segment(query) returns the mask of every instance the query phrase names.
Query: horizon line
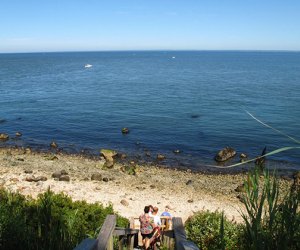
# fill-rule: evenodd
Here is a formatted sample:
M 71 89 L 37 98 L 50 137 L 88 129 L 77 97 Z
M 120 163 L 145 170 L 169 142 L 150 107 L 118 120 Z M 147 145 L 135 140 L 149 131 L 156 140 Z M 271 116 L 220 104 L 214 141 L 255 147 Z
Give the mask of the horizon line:
M 280 50 L 274 49 L 270 50 L 264 49 L 114 49 L 116 50 L 113 49 L 109 50 L 68 50 L 46 51 L 30 51 L 8 52 L 0 52 L 0 54 L 23 54 L 54 53 L 85 53 L 106 52 L 293 52 L 295 53 L 300 52 L 300 50 L 291 50 L 285 49 L 287 50 L 281 49 Z

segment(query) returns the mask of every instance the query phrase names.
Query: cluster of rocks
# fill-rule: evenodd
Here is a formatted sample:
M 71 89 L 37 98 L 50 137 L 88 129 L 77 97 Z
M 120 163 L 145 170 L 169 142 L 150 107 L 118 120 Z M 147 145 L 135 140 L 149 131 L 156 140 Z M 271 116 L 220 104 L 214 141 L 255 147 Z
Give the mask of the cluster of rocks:
M 68 174 L 65 170 L 60 170 L 62 171 L 57 171 L 52 174 L 52 178 L 53 178 L 60 181 L 65 181 L 69 182 L 70 180 L 70 178 Z M 33 175 L 29 176 L 28 175 L 25 179 L 26 181 L 31 182 L 47 181 L 48 178 L 44 176 L 40 176 L 36 177 Z M 25 170 L 25 173 L 27 174 L 31 174 L 34 172 L 31 170 Z
M 114 178 L 102 177 L 102 174 L 100 173 L 93 173 L 91 177 L 91 180 L 94 181 L 102 181 L 106 182 L 114 180 Z
M 6 141 L 10 139 L 8 138 L 10 138 L 8 134 L 4 133 L 0 133 L 0 141 Z M 17 137 L 21 137 L 22 135 L 22 133 L 20 132 L 16 132 L 15 135 Z
M 215 159 L 218 162 L 224 162 L 236 156 L 237 153 L 236 150 L 230 147 L 225 147 L 216 154 Z M 240 161 L 242 162 L 248 157 L 245 153 L 241 153 L 240 156 Z
M 219 151 L 215 157 L 215 160 L 218 162 L 222 162 L 226 161 L 231 158 L 235 156 L 236 155 L 236 151 L 233 148 L 229 147 L 225 147 L 225 148 Z
M 62 170 L 61 171 L 57 171 L 52 174 L 52 178 L 53 178 L 59 181 L 65 181 L 69 182 L 70 181 L 70 177 L 67 172 L 68 171 Z
M 70 181 L 70 177 L 67 171 L 63 170 L 59 170 L 61 171 L 57 171 L 53 172 L 51 177 L 58 181 L 64 181 L 68 182 Z M 102 181 L 107 182 L 114 179 L 115 178 L 102 177 L 102 174 L 100 173 L 93 173 L 91 176 L 90 180 L 93 181 Z M 28 176 L 24 179 L 29 182 L 47 181 L 47 177 L 43 176 L 40 176 L 36 177 L 33 175 L 29 176 Z M 31 174 L 34 172 L 31 170 L 25 170 L 25 173 L 27 174 Z M 89 180 L 88 178 L 85 180 Z

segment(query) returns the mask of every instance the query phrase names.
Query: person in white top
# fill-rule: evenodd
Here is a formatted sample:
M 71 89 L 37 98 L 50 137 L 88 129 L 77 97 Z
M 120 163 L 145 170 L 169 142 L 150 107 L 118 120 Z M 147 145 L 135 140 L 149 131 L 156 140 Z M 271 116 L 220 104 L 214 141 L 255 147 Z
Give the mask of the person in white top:
M 161 226 L 161 220 L 159 215 L 158 214 L 158 209 L 157 207 L 153 207 L 152 215 L 149 216 L 152 216 L 154 220 L 154 224 L 159 227 Z

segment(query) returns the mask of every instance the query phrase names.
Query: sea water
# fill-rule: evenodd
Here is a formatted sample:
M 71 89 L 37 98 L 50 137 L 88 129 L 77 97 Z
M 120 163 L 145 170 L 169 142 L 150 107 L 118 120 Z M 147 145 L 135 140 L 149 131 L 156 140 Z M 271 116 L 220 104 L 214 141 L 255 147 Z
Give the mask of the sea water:
M 165 154 L 166 160 L 159 163 L 175 167 L 191 168 L 195 170 L 201 170 L 208 165 L 215 165 L 214 156 L 218 151 L 226 146 L 233 147 L 239 153 L 246 153 L 249 158 L 259 156 L 266 145 L 268 152 L 283 147 L 300 145 L 279 133 L 263 125 L 251 117 L 247 111 L 260 120 L 300 141 L 300 53 L 294 52 L 189 51 L 127 51 L 125 52 L 92 52 L 0 54 L 0 133 L 8 133 L 11 139 L 7 142 L 0 142 L 1 146 L 11 145 L 28 146 L 38 149 L 48 149 L 51 141 L 56 141 L 60 148 L 68 152 L 78 152 L 84 150 L 93 154 L 99 154 L 99 149 L 104 148 L 114 149 L 142 161 L 156 162 L 156 154 Z M 267 157 L 272 166 L 288 170 L 295 169 L 300 170 L 300 150 L 295 149 Z M 130 132 L 125 135 L 120 132 L 123 127 L 128 127 Z M 20 139 L 13 138 L 17 130 L 23 134 Z M 238 155 L 229 164 L 239 162 Z M 176 149 L 180 150 L 179 154 L 172 153 Z M 93 65 L 86 69 L 85 64 Z

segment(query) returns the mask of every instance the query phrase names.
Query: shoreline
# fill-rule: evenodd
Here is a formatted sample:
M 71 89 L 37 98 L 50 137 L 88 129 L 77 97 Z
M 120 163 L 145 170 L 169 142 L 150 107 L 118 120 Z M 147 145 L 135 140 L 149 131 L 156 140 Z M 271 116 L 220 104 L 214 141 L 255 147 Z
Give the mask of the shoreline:
M 210 163 L 203 161 L 197 161 L 194 159 L 190 161 L 189 155 L 184 155 L 182 152 L 178 153 L 173 153 L 174 157 L 170 157 L 171 153 L 167 154 L 156 152 L 152 152 L 145 148 L 146 149 L 127 152 L 116 150 L 118 153 L 114 161 L 119 164 L 129 164 L 133 161 L 137 164 L 151 167 L 153 166 L 161 168 L 168 168 L 183 171 L 191 171 L 194 173 L 200 173 L 208 175 L 228 174 L 233 175 L 246 173 L 254 167 L 254 162 L 248 163 L 232 168 L 225 168 L 229 165 L 239 163 L 239 156 L 235 156 L 224 162 L 218 162 L 211 159 Z M 30 149 L 33 153 L 58 154 L 69 156 L 79 156 L 96 160 L 100 158 L 100 149 L 80 148 L 71 150 L 59 147 L 55 148 L 51 147 L 50 144 L 38 147 L 34 147 L 27 145 L 8 144 L 0 141 L 0 150 L 3 149 L 21 150 Z M 294 172 L 299 170 L 293 166 L 291 162 L 279 161 L 267 159 L 265 165 L 266 169 L 275 170 L 280 177 L 288 178 L 292 178 Z M 163 160 L 157 159 L 157 155 L 162 155 L 165 157 Z M 176 157 L 184 157 L 180 159 Z M 252 159 L 250 156 L 249 158 L 246 159 Z
M 234 190 L 246 179 L 246 173 L 230 174 L 208 174 L 186 170 L 181 170 L 155 166 L 141 165 L 137 163 L 130 164 L 136 166 L 136 175 L 131 175 L 121 170 L 131 163 L 117 163 L 110 169 L 102 169 L 105 161 L 102 157 L 88 157 L 84 155 L 69 155 L 64 153 L 42 152 L 34 152 L 28 149 L 12 148 L 0 148 L 0 185 L 8 190 L 35 197 L 40 193 L 46 191 L 48 187 L 56 193 L 63 192 L 75 200 L 85 200 L 90 203 L 100 202 L 104 205 L 112 204 L 115 211 L 127 218 L 139 216 L 143 211 L 144 206 L 151 204 L 159 208 L 159 213 L 163 212 L 166 205 L 171 206 L 171 215 L 181 217 L 185 220 L 195 212 L 205 209 L 212 211 L 223 210 L 228 219 L 239 222 L 243 221 L 239 212 L 242 208 L 242 204 L 237 197 L 239 193 Z M 53 173 L 62 170 L 66 171 L 71 181 L 61 181 L 52 177 Z M 280 179 L 280 183 L 282 190 L 288 190 L 293 180 Z M 38 181 L 27 181 L 31 178 L 42 177 L 47 177 Z M 98 173 L 99 180 L 91 180 L 91 175 Z

